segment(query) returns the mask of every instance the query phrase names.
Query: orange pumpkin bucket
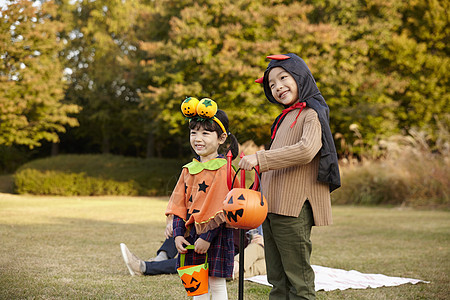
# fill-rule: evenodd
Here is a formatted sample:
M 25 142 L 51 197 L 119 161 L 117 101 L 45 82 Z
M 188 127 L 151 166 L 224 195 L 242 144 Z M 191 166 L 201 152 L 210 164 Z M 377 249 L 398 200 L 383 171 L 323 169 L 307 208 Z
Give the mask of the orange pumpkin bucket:
M 223 203 L 223 210 L 226 218 L 226 222 L 233 227 L 247 230 L 250 229 L 256 228 L 263 223 L 267 215 L 268 209 L 267 201 L 266 200 L 262 193 L 251 189 L 241 188 L 233 188 L 227 195 Z M 231 186 L 234 186 L 234 181 L 238 172 L 243 170 L 238 169 L 233 179 Z M 260 175 L 255 168 L 255 175 L 261 182 Z
M 200 265 L 184 266 L 185 260 L 185 254 L 180 254 L 180 266 L 177 271 L 186 290 L 188 296 L 196 296 L 208 293 L 208 270 L 207 255 L 206 253 L 205 263 Z M 185 248 L 189 250 L 192 249 L 192 250 L 196 247 L 193 245 L 189 245 Z

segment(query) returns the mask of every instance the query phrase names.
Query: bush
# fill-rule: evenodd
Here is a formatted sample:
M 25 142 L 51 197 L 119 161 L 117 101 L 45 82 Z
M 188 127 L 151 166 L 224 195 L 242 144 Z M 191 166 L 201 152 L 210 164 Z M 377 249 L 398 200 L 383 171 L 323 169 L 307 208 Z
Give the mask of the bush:
M 108 155 L 62 155 L 54 157 L 36 160 L 28 163 L 19 168 L 14 176 L 15 192 L 42 195 L 131 195 L 161 196 L 170 194 L 180 173 L 181 163 L 174 160 L 160 159 L 145 159 Z
M 393 137 L 390 141 L 386 141 L 384 146 L 387 147 L 385 157 L 377 160 L 367 161 L 354 165 L 348 165 L 341 167 L 342 187 L 332 193 L 332 202 L 336 204 L 367 204 L 371 205 L 384 204 L 403 205 L 417 207 L 435 207 L 450 208 L 450 163 L 447 147 L 443 147 L 437 151 L 432 151 L 418 134 L 414 136 Z
M 68 196 L 79 195 L 87 196 L 106 195 L 138 195 L 138 187 L 134 181 L 124 182 L 86 176 L 86 173 L 66 173 L 55 171 L 41 171 L 33 169 L 26 169 L 15 174 L 16 192 L 20 194 L 56 195 Z
M 376 163 L 366 163 L 368 164 L 356 166 L 348 166 L 341 169 L 341 175 L 342 187 L 332 194 L 332 199 L 335 204 L 362 204 L 366 205 L 387 204 L 402 204 L 405 199 L 407 188 L 407 184 L 402 176 L 388 168 L 384 164 Z

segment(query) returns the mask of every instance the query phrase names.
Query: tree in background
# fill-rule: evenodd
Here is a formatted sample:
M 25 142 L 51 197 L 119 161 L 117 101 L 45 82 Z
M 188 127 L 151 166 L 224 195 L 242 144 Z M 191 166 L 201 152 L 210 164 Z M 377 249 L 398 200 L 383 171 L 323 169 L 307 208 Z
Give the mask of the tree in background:
M 63 29 L 64 24 L 53 19 L 56 12 L 56 8 L 53 2 L 47 2 L 38 7 L 34 6 L 32 1 L 20 0 L 12 3 L 0 13 L 0 116 L 0 145 L 10 146 L 15 145 L 25 145 L 31 148 L 41 146 L 41 141 L 59 142 L 58 133 L 67 131 L 65 126 L 73 127 L 78 125 L 77 119 L 70 115 L 78 113 L 80 108 L 76 105 L 65 103 L 64 98 L 66 83 L 63 78 L 63 67 L 58 58 L 58 52 L 63 48 L 63 43 L 58 37 L 58 32 Z
M 393 134 L 404 133 L 410 129 L 428 127 L 433 134 L 437 132 L 441 122 L 446 122 L 448 127 L 450 121 L 449 98 L 449 49 L 445 39 L 449 37 L 448 15 L 449 1 L 422 0 L 412 1 L 358 1 L 314 0 L 309 2 L 313 7 L 308 17 L 316 24 L 328 24 L 336 29 L 332 35 L 330 30 L 323 40 L 329 40 L 330 33 L 336 42 L 329 46 L 327 51 L 323 51 L 315 58 L 319 85 L 333 111 L 333 120 L 334 132 L 339 133 L 342 143 L 338 143 L 341 155 L 354 153 L 360 154 L 368 150 L 362 146 L 373 146 L 379 139 Z M 438 137 L 434 134 L 431 138 L 434 143 Z
M 341 1 L 333 0 L 289 1 L 218 1 L 165 1 L 159 2 L 153 21 L 163 19 L 163 22 L 147 22 L 147 31 L 156 32 L 154 27 L 164 24 L 158 34 L 143 40 L 140 45 L 146 55 L 142 62 L 147 79 L 142 97 L 148 111 L 152 111 L 153 132 L 160 137 L 170 134 L 178 138 L 185 123 L 181 115 L 176 113 L 182 100 L 187 96 L 210 97 L 216 99 L 221 107 L 229 113 L 233 128 L 241 141 L 252 139 L 261 144 L 266 142 L 271 121 L 281 109 L 267 103 L 261 87 L 252 82 L 261 76 L 267 64 L 264 57 L 270 54 L 293 52 L 304 58 L 315 76 L 319 87 L 331 109 L 332 129 L 338 139 L 338 150 L 341 155 L 361 154 L 377 143 L 379 139 L 414 127 L 431 126 L 432 130 L 438 128 L 434 118 L 448 115 L 448 47 L 444 40 L 448 35 L 448 21 L 445 17 L 447 4 L 437 1 L 420 0 L 410 3 L 398 0 Z
M 63 0 L 58 2 L 59 19 L 67 23 L 65 30 L 61 32 L 61 37 L 68 43 L 61 54 L 65 59 L 66 66 L 71 69 L 70 80 L 70 86 L 66 94 L 67 98 L 83 107 L 83 111 L 79 114 L 80 127 L 72 132 L 79 138 L 88 140 L 87 151 L 109 153 L 113 148 L 118 153 L 124 153 L 133 142 L 130 138 L 134 132 L 139 132 L 140 128 L 138 121 L 130 111 L 136 110 L 137 104 L 139 100 L 133 85 L 134 67 L 133 59 L 136 49 L 135 30 L 134 26 L 139 8 L 138 1 L 104 0 L 90 1 L 71 1 Z
M 77 117 L 81 125 L 62 136 L 69 152 L 109 152 L 129 155 L 170 157 L 183 155 L 189 147 L 185 134 L 186 122 L 180 112 L 180 103 L 188 96 L 214 98 L 230 117 L 230 128 L 241 142 L 253 140 L 260 145 L 268 142 L 271 122 L 282 108 L 266 102 L 262 86 L 253 82 L 263 74 L 268 62 L 265 57 L 271 54 L 293 52 L 304 58 L 315 77 L 319 87 L 331 109 L 331 124 L 341 157 L 364 154 L 382 138 L 414 128 L 428 128 L 432 142 L 437 140 L 437 127 L 449 125 L 448 60 L 448 1 L 428 0 L 401 1 L 395 0 L 340 1 L 336 0 L 273 1 L 251 0 L 159 0 L 124 1 L 118 0 L 57 0 L 57 13 L 50 21 L 55 22 L 60 44 L 50 48 L 59 50 L 61 60 L 48 67 L 66 67 L 69 84 L 64 99 L 84 108 Z M 12 77 L 22 67 L 19 62 L 12 70 L 2 72 Z M 63 87 L 56 76 L 44 84 Z M 6 47 L 16 48 L 20 40 L 10 44 Z M 27 96 L 39 90 L 30 88 Z M 18 47 L 21 56 L 27 49 Z M 7 83 L 15 86 L 18 81 L 11 80 Z M 24 118 L 19 110 L 17 120 Z
M 406 84 L 402 93 L 398 94 L 399 108 L 398 116 L 400 128 L 431 128 L 432 139 L 436 140 L 436 133 L 440 123 L 450 126 L 450 95 L 449 91 L 450 65 L 450 46 L 449 42 L 450 33 L 449 18 L 450 2 L 434 0 L 409 1 L 409 5 L 404 5 L 401 10 L 403 23 L 401 29 L 393 34 L 391 42 L 382 54 L 382 59 L 390 61 L 386 68 L 391 71 L 395 70 Z
M 184 143 L 186 139 L 182 138 L 187 124 L 180 112 L 180 104 L 186 97 L 193 96 L 200 98 L 209 97 L 217 101 L 219 107 L 227 112 L 231 120 L 230 129 L 242 141 L 253 139 L 260 144 L 266 142 L 271 120 L 278 110 L 264 99 L 261 87 L 253 81 L 262 75 L 262 67 L 267 50 L 272 44 L 260 39 L 268 29 L 263 23 L 269 17 L 254 11 L 262 7 L 261 3 L 257 1 L 160 1 L 161 8 L 155 10 L 153 18 L 157 19 L 166 16 L 163 28 L 165 32 L 145 40 L 140 44 L 146 55 L 142 62 L 147 81 L 142 97 L 149 110 L 156 112 L 152 119 L 154 132 L 158 137 L 172 135 Z M 142 31 L 151 32 L 153 27 L 159 25 L 148 21 L 149 28 Z M 163 7 L 171 8 L 167 13 Z

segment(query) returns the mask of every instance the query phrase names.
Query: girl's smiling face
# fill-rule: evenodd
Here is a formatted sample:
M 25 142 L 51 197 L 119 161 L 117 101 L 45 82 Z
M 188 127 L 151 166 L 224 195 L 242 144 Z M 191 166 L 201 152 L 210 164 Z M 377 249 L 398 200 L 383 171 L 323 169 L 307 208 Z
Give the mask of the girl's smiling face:
M 208 131 L 201 127 L 190 129 L 190 142 L 191 146 L 196 153 L 196 154 L 200 156 L 200 161 L 205 162 L 215 158 L 218 156 L 218 150 L 219 146 L 223 144 L 228 136 L 224 133 L 219 137 L 215 131 Z
M 299 100 L 298 86 L 295 80 L 289 72 L 284 69 L 280 67 L 275 67 L 269 72 L 268 83 L 272 94 L 276 101 L 286 106 L 290 106 Z

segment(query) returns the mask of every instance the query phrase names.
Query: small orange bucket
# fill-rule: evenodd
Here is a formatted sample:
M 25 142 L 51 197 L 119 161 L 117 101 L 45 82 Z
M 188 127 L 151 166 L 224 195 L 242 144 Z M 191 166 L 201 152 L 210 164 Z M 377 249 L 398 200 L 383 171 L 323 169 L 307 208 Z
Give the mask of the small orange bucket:
M 185 260 L 185 254 L 180 254 L 180 266 L 177 271 L 185 288 L 187 292 L 188 296 L 196 296 L 208 293 L 208 270 L 207 255 L 206 253 L 205 263 L 200 265 L 184 266 Z M 192 250 L 196 247 L 193 245 L 189 245 L 185 248 L 189 250 L 192 249 Z

